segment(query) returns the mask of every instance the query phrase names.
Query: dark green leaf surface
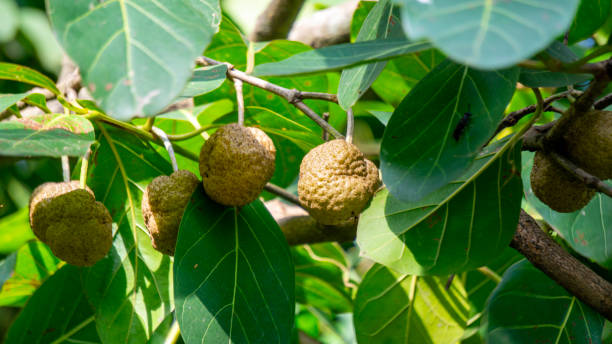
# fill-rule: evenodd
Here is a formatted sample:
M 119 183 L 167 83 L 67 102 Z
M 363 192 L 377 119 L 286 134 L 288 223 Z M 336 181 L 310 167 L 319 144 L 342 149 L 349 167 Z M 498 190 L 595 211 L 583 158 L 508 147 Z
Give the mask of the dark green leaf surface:
M 9 63 L 0 62 L 0 79 L 16 81 L 48 89 L 57 95 L 61 94 L 53 81 L 44 75 L 34 70 L 27 67 Z
M 524 152 L 522 174 L 525 195 L 527 200 L 549 224 L 555 228 L 572 248 L 582 255 L 609 269 L 612 269 L 612 199 L 598 192 L 585 208 L 571 213 L 559 213 L 552 210 L 534 195 L 530 182 L 530 175 L 533 164 L 533 153 Z M 610 186 L 612 182 L 607 181 Z
M 343 109 L 347 110 L 353 106 L 357 101 L 370 87 L 385 67 L 386 61 L 354 67 L 344 70 L 342 73 L 338 90 L 338 102 Z M 391 35 L 392 31 L 401 31 L 399 20 L 392 20 L 392 14 L 393 6 L 390 0 L 382 0 L 377 2 L 366 18 L 357 37 L 356 42 L 360 42 L 372 40 L 382 40 L 387 38 Z
M 340 69 L 362 63 L 373 62 L 413 53 L 419 51 L 428 49 L 432 46 L 427 42 L 411 42 L 404 39 L 398 40 L 379 40 L 360 42 L 352 44 L 343 44 L 326 47 L 298 54 L 284 60 L 278 62 L 259 65 L 254 69 L 254 74 L 260 76 L 276 76 L 302 74 Z
M 353 285 L 350 281 L 350 270 L 342 247 L 336 243 L 323 243 L 312 245 L 303 245 L 291 248 L 295 267 L 296 302 L 306 305 L 310 305 L 319 309 L 328 310 L 337 313 L 352 312 L 352 304 L 351 289 Z
M 27 96 L 25 92 L 20 94 L 0 94 L 0 112 L 4 111 L 12 105 L 23 99 L 23 98 Z
M 541 51 L 569 27 L 579 2 L 578 0 L 545 0 L 499 1 L 483 0 L 465 1 L 447 0 L 425 1 L 398 0 L 402 5 L 402 21 L 407 34 L 412 39 L 429 38 L 434 45 L 456 61 L 481 68 L 490 69 L 507 68 Z
M 461 338 L 467 325 L 469 314 L 469 306 L 466 293 L 459 280 L 455 278 L 448 291 L 445 288 L 447 277 L 421 277 L 398 273 L 381 265 L 376 264 L 366 274 L 360 285 L 355 302 L 354 321 L 358 343 L 422 343 L 439 344 L 456 343 Z
M 395 111 L 385 131 L 381 146 L 381 167 L 383 179 L 391 194 L 400 200 L 416 201 L 451 182 L 465 172 L 484 144 L 494 132 L 515 89 L 518 76 L 518 68 L 503 71 L 483 72 L 460 65 L 447 60 L 439 65 L 415 86 Z M 459 123 L 463 121 L 469 111 L 471 114 L 459 136 L 455 135 Z
M 221 86 L 226 79 L 227 65 L 223 64 L 200 68 L 196 69 L 192 77 L 180 96 L 189 98 L 201 95 L 212 91 Z
M 524 343 L 563 343 L 582 344 L 601 343 L 601 337 L 604 320 L 601 316 L 579 301 L 539 270 L 534 267 L 526 260 L 522 260 L 507 270 L 502 281 L 494 291 L 489 300 L 481 323 L 485 330 L 487 343 L 505 344 Z
M 49 278 L 34 294 L 11 327 L 6 339 L 6 343 L 21 343 L 25 344 L 38 343 L 98 343 L 100 340 L 96 331 L 94 320 L 94 311 L 88 303 L 82 288 L 80 269 L 74 266 L 66 265 Z
M 589 80 L 593 77 L 588 74 L 573 74 L 557 72 L 552 72 L 544 70 L 535 70 L 522 68 L 519 80 L 523 85 L 530 87 L 558 87 L 576 84 Z M 572 50 L 565 45 L 555 40 L 546 50 L 546 53 L 552 57 L 565 63 L 570 63 L 575 61 L 579 58 L 574 54 Z
M 55 272 L 60 262 L 51 252 L 47 246 L 40 242 L 36 241 L 25 245 L 17 251 L 16 263 L 13 275 L 4 284 L 0 293 L 0 306 L 23 306 L 32 293 L 44 282 L 44 280 Z
M 600 0 L 596 1 L 588 0 L 581 0 L 575 17 L 569 30 L 568 39 L 569 44 L 573 44 L 588 38 L 599 28 L 605 23 L 608 18 L 611 8 L 612 1 L 608 0 Z
M 369 208 L 362 214 L 358 225 L 357 240 L 362 255 L 402 273 L 418 275 L 442 275 L 470 270 L 489 263 L 509 244 L 517 225 L 522 195 L 521 188 L 521 180 L 518 174 L 520 167 L 520 144 L 505 151 L 501 150 L 483 153 L 466 173 L 456 180 L 418 202 L 402 202 L 396 199 L 385 189 L 375 196 Z
M 291 256 L 288 245 L 277 224 L 259 200 L 239 209 L 218 205 L 207 197 L 201 185 L 196 191 L 185 211 L 179 232 L 174 267 L 176 313 L 185 343 L 276 343 L 283 344 L 289 342 L 293 325 L 295 301 L 294 292 L 294 276 Z
M 113 245 L 107 257 L 85 271 L 83 277 L 86 292 L 89 302 L 96 308 L 95 321 L 102 343 L 145 343 L 170 312 L 172 308 L 170 298 L 171 289 L 170 258 L 153 249 L 141 213 L 141 201 L 142 193 L 154 177 L 171 174 L 172 170 L 170 164 L 149 145 L 133 135 L 120 131 L 103 128 L 99 139 L 100 146 L 93 152 L 87 180 L 97 199 L 105 205 L 111 214 L 116 230 Z
M 163 0 L 159 1 L 141 0 L 116 0 L 101 2 L 94 0 L 80 1 L 76 3 L 59 0 L 47 0 L 47 9 L 61 44 L 69 55 L 79 66 L 86 84 L 94 97 L 108 114 L 124 121 L 136 115 L 154 115 L 171 102 L 184 88 L 192 73 L 195 58 L 206 48 L 217 29 L 221 18 L 218 0 Z
M 74 156 L 80 156 L 84 154 L 94 140 L 94 130 L 90 121 L 78 115 L 52 114 L 48 114 L 26 118 L 0 122 L 0 155 L 9 156 L 42 156 L 59 157 L 63 155 Z

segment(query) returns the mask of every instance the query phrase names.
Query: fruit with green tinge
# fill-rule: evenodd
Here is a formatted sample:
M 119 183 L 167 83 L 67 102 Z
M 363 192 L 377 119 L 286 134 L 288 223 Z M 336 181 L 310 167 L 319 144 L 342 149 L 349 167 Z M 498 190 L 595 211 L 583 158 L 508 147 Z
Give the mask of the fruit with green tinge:
M 607 111 L 594 110 L 584 114 L 573 121 L 564 134 L 565 148 L 567 155 L 572 161 L 585 170 L 601 179 L 608 179 L 612 178 L 612 112 Z
M 82 266 L 91 266 L 106 256 L 112 245 L 112 219 L 106 207 L 101 203 L 96 201 L 93 193 L 89 188 L 81 189 L 78 181 L 59 183 L 46 183 L 36 188 L 31 197 L 29 206 L 30 212 L 30 224 L 35 235 L 42 241 L 47 244 L 57 257 L 73 265 Z
M 310 215 L 323 225 L 343 225 L 356 220 L 357 216 L 361 213 L 370 201 L 380 184 L 378 170 L 372 162 L 366 159 L 356 146 L 340 139 L 327 142 L 312 149 L 304 158 L 301 164 L 298 185 L 298 191 L 300 202 L 308 211 Z
M 228 206 L 243 206 L 255 200 L 262 191 L 267 182 L 271 179 L 275 169 L 275 158 L 276 150 L 272 141 L 262 130 L 252 127 L 244 127 L 237 124 L 229 124 L 219 129 L 209 138 L 201 149 L 199 165 L 205 191 L 215 202 Z
M 191 172 L 184 170 L 180 170 L 173 173 L 169 176 L 160 176 L 155 178 L 146 188 L 142 200 L 142 211 L 145 224 L 149 231 L 153 247 L 157 250 L 165 254 L 174 256 L 179 227 L 184 211 L 193 193 L 200 182 L 198 178 Z
M 596 191 L 585 184 L 567 171 L 544 153 L 538 151 L 535 155 L 534 162 L 530 177 L 531 181 L 531 187 L 535 195 L 544 203 L 557 212 L 567 213 L 576 211 L 586 206 L 596 193 Z

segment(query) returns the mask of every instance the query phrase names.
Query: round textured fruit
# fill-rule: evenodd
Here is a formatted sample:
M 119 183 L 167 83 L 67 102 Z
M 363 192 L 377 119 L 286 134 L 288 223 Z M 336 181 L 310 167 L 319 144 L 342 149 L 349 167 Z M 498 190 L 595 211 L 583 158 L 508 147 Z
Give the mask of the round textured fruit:
M 73 181 L 64 183 L 46 183 L 38 187 L 32 195 L 30 202 L 30 220 L 33 231 L 40 240 L 46 243 L 57 257 L 73 265 L 82 266 L 89 266 L 93 265 L 107 254 L 112 244 L 112 219 L 108 211 L 102 203 L 96 201 L 91 190 L 79 188 L 78 183 Z
M 180 170 L 173 173 L 169 176 L 160 176 L 156 178 L 147 186 L 142 199 L 142 211 L 144 220 L 149 232 L 152 242 L 154 248 L 161 252 L 172 256 L 174 255 L 178 232 L 181 219 L 186 206 L 191 196 L 199 183 L 198 178 L 191 172 L 184 170 Z
M 584 114 L 575 120 L 570 126 L 564 136 L 566 143 L 566 149 L 571 160 L 587 171 L 601 179 L 607 179 L 612 178 L 612 112 L 595 110 Z
M 590 188 L 571 174 L 542 152 L 536 152 L 533 167 L 530 177 L 531 181 L 531 187 L 535 195 L 544 203 L 555 211 L 564 213 L 577 211 L 587 205 L 596 193 L 594 189 Z
M 304 158 L 301 164 L 298 185 L 298 191 L 300 202 L 319 223 L 326 225 L 342 225 L 355 220 L 367 205 L 380 184 L 378 170 L 372 162 L 366 159 L 356 146 L 343 140 L 333 140 L 318 146 L 311 150 Z
M 263 131 L 257 128 L 241 126 L 237 124 L 229 124 L 219 129 L 209 138 L 201 149 L 199 165 L 205 191 L 214 201 L 227 206 L 243 206 L 255 200 L 261 192 L 266 184 L 271 178 L 275 169 L 275 158 L 276 150 L 272 141 Z

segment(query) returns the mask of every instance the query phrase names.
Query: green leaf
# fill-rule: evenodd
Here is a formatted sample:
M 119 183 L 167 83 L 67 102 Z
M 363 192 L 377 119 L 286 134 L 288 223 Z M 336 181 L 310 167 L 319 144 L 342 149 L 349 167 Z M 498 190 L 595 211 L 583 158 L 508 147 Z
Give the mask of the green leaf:
M 12 214 L 2 218 L 0 222 L 0 254 L 4 254 L 13 252 L 17 250 L 21 247 L 28 241 L 35 238 L 29 224 L 29 209 L 25 207 Z
M 569 30 L 568 39 L 568 44 L 573 44 L 588 38 L 607 21 L 610 12 L 612 1 L 608 0 L 600 0 L 596 1 L 588 0 L 581 0 L 575 17 Z
M 36 55 L 42 66 L 47 70 L 56 73 L 60 72 L 63 57 L 63 53 L 62 49 L 54 35 L 46 13 L 42 9 L 27 7 L 22 7 L 19 12 L 20 25 L 19 30 L 31 43 L 35 51 Z
M 49 278 L 34 294 L 26 306 L 21 312 L 11 327 L 6 338 L 7 343 L 61 343 L 65 342 L 80 343 L 96 343 L 100 341 L 94 325 L 94 311 L 88 303 L 82 288 L 80 269 L 74 266 L 66 265 Z
M 602 317 L 571 295 L 542 272 L 525 260 L 521 260 L 506 271 L 502 281 L 492 293 L 483 316 L 482 325 L 485 330 L 487 343 L 497 343 L 501 344 L 537 342 L 589 344 L 594 343 L 601 343 L 601 338 L 604 321 Z
M 381 167 L 383 180 L 393 195 L 400 200 L 415 201 L 448 184 L 465 172 L 481 149 L 494 132 L 515 90 L 518 77 L 518 69 L 488 72 L 475 70 L 447 60 L 439 65 L 416 85 L 396 109 L 385 131 L 381 146 Z M 461 122 L 464 126 L 463 130 L 458 130 Z
M 9 156 L 42 156 L 59 157 L 64 155 L 73 156 L 80 156 L 84 154 L 95 139 L 93 126 L 89 120 L 77 115 L 53 114 L 47 114 L 15 120 L 0 122 L 0 155 Z
M 454 60 L 483 69 L 497 69 L 506 68 L 530 57 L 546 47 L 558 36 L 564 33 L 570 25 L 578 4 L 578 0 L 500 1 L 481 0 L 467 1 L 446 0 L 422 1 L 395 0 L 402 5 L 402 17 L 405 31 L 411 39 L 429 38 L 434 45 Z
M 392 112 L 382 111 L 378 111 L 370 110 L 368 112 L 378 119 L 384 126 L 388 126 L 387 125 L 393 113 Z
M 355 286 L 350 282 L 350 271 L 343 249 L 336 243 L 323 243 L 312 245 L 301 245 L 291 249 L 295 266 L 296 302 L 336 313 L 351 312 L 353 307 L 352 303 L 351 288 Z
M 0 43 L 4 43 L 9 41 L 13 39 L 17 31 L 19 22 L 18 21 L 19 8 L 18 7 L 14 0 L 0 0 Z
M 362 214 L 358 225 L 357 240 L 362 255 L 402 273 L 418 275 L 442 275 L 467 271 L 490 263 L 509 243 L 516 229 L 522 196 L 520 179 L 517 172 L 520 167 L 520 144 L 512 148 L 507 144 L 497 151 L 483 152 L 464 175 L 418 202 L 403 202 L 396 199 L 385 189 L 375 196 L 369 208 Z
M 374 6 L 378 3 L 374 1 L 363 0 L 359 1 L 355 10 L 352 17 L 350 31 L 350 41 L 355 42 L 365 20 Z
M 521 68 L 521 73 L 519 78 L 519 82 L 528 87 L 558 87 L 576 84 L 589 80 L 593 77 L 588 74 L 573 74 L 557 72 L 552 72 L 544 70 L 536 70 Z M 565 63 L 570 63 L 578 60 L 578 57 L 574 54 L 572 50 L 565 45 L 555 40 L 545 51 L 552 57 Z
M 26 97 L 27 95 L 26 93 L 22 93 L 20 94 L 0 94 L 0 112 L 4 111 L 5 110 L 14 104 Z
M 431 47 L 430 43 L 426 42 L 413 42 L 403 39 L 398 40 L 377 40 L 354 43 L 355 44 L 343 44 L 326 47 L 298 54 L 278 62 L 262 64 L 255 67 L 254 75 L 261 76 L 276 76 L 302 74 L 334 70 L 359 64 L 384 60 L 425 50 Z
M 370 87 L 385 67 L 386 61 L 359 66 L 343 70 L 338 89 L 338 102 L 343 109 L 347 110 L 353 106 L 357 101 Z M 393 20 L 392 13 L 393 7 L 390 0 L 379 0 L 366 18 L 357 37 L 356 42 L 360 42 L 379 39 L 385 39 L 392 35 L 392 31 L 397 31 L 399 24 L 399 20 Z M 404 38 L 403 35 L 396 38 Z
M 8 63 L 0 62 L 0 79 L 6 80 L 10 80 L 29 84 L 47 89 L 57 95 L 61 95 L 61 92 L 58 90 L 53 81 L 44 75 L 30 68 L 24 66 Z
M 447 292 L 445 288 L 447 277 L 421 277 L 398 273 L 381 265 L 376 264 L 368 271 L 360 285 L 355 302 L 354 321 L 358 343 L 454 343 L 458 342 L 467 326 L 469 307 L 465 290 L 456 277 Z
M 105 127 L 100 127 L 99 146 L 93 153 L 87 179 L 89 187 L 94 191 L 97 200 L 103 203 L 111 214 L 116 230 L 113 245 L 107 257 L 92 267 L 85 270 L 83 277 L 85 290 L 89 301 L 96 309 L 95 317 L 96 327 L 103 343 L 129 342 L 134 343 L 146 343 L 148 339 L 171 311 L 172 307 L 170 296 L 172 279 L 170 258 L 153 249 L 141 213 L 141 200 L 143 192 L 152 179 L 160 175 L 169 175 L 172 171 L 170 164 L 153 149 L 150 144 L 142 141 L 133 135 L 119 130 L 111 130 Z
M 14 271 L 16 263 L 16 259 L 17 257 L 16 253 L 12 253 L 6 257 L 1 261 L 0 262 L 0 289 L 1 289 L 5 282 L 10 278 Z
M 196 69 L 192 77 L 180 96 L 182 97 L 191 98 L 210 92 L 220 87 L 225 80 L 227 71 L 227 65 L 223 64 L 206 67 Z
M 80 68 L 85 82 L 92 94 L 107 113 L 121 120 L 127 120 L 136 115 L 154 115 L 170 103 L 184 88 L 192 73 L 195 58 L 207 47 L 221 20 L 218 0 L 170 0 L 160 1 L 138 0 L 99 1 L 90 0 L 74 3 L 61 0 L 47 0 L 47 10 L 63 47 Z
M 28 299 L 43 282 L 57 270 L 60 260 L 55 257 L 47 246 L 40 242 L 30 242 L 18 250 L 16 259 L 16 263 L 13 275 L 4 284 L 0 292 L 0 306 L 23 306 Z
M 525 196 L 529 204 L 535 208 L 545 221 L 555 228 L 572 248 L 582 255 L 609 269 L 612 269 L 612 244 L 612 226 L 612 199 L 598 192 L 585 208 L 571 213 L 559 213 L 552 210 L 538 199 L 531 188 L 530 175 L 533 164 L 534 153 L 524 152 L 523 157 L 522 177 Z M 607 185 L 612 185 L 611 181 L 606 181 Z
M 195 192 L 183 215 L 177 243 L 174 268 L 175 288 L 174 296 L 181 333 L 186 343 L 201 342 L 243 342 L 288 343 L 293 325 L 295 301 L 294 290 L 294 275 L 291 256 L 288 245 L 276 222 L 259 200 L 241 208 L 222 206 L 207 198 L 201 185 Z

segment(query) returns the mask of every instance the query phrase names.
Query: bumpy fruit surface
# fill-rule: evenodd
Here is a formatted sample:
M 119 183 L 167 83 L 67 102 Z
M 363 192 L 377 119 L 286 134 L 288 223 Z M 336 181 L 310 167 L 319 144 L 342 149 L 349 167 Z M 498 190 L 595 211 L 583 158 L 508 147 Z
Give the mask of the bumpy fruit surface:
M 343 140 L 333 140 L 318 146 L 311 150 L 304 158 L 301 164 L 298 185 L 298 191 L 300 202 L 319 223 L 326 225 L 342 225 L 355 220 L 367 205 L 380 184 L 378 170 L 372 162 L 366 159 L 356 146 Z
M 49 246 L 53 253 L 59 258 L 73 265 L 82 266 L 89 266 L 93 265 L 107 254 L 112 245 L 112 219 L 108 211 L 102 203 L 96 201 L 92 191 L 88 189 L 80 189 L 78 181 L 61 183 L 45 183 L 34 190 L 30 200 L 30 223 L 33 231 L 38 238 Z
M 536 152 L 533 167 L 530 177 L 532 190 L 539 199 L 555 211 L 564 213 L 577 211 L 587 205 L 597 191 L 587 186 L 542 152 Z
M 575 120 L 564 135 L 568 157 L 574 162 L 592 174 L 602 179 L 608 179 L 612 178 L 612 112 L 595 110 L 584 114 Z
M 199 165 L 205 191 L 215 202 L 229 206 L 243 206 L 255 200 L 261 192 L 267 182 L 271 179 L 275 169 L 275 158 L 276 150 L 272 141 L 263 131 L 257 128 L 241 126 L 237 124 L 229 124 L 219 129 L 209 138 L 201 149 Z
M 144 193 L 142 201 L 142 211 L 144 220 L 149 232 L 152 242 L 154 248 L 163 253 L 173 256 L 174 254 L 180 222 L 185 208 L 192 194 L 200 182 L 197 177 L 191 172 L 184 170 L 179 170 L 168 176 L 160 176 L 154 179 L 147 187 Z

